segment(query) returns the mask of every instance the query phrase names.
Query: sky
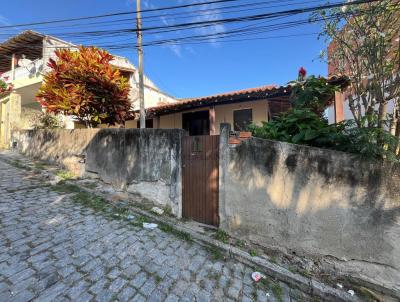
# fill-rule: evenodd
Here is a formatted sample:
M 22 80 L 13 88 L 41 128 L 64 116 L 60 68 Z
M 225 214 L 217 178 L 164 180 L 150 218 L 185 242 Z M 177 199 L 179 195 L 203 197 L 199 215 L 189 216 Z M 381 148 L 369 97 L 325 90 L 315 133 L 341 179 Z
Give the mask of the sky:
M 164 91 L 177 98 L 196 97 L 272 84 L 283 85 L 296 78 L 298 69 L 303 66 L 309 74 L 326 76 L 327 72 L 327 64 L 319 59 L 319 53 L 327 48 L 325 42 L 316 38 L 321 29 L 321 24 L 309 24 L 307 25 L 261 33 L 257 35 L 244 35 L 226 39 L 235 41 L 228 42 L 217 39 L 209 39 L 200 43 L 148 46 L 144 47 L 144 70 L 146 75 Z M 15 0 L 4 2 L 0 14 L 0 26 L 97 15 L 119 12 L 134 11 L 136 7 L 136 0 L 34 0 Z M 322 0 L 307 1 L 301 0 L 263 0 L 234 0 L 234 3 L 211 4 L 167 11 L 143 13 L 143 16 L 157 16 L 143 19 L 143 28 L 150 27 L 195 22 L 285 10 L 297 7 L 323 4 Z M 62 39 L 79 44 L 118 45 L 122 43 L 136 43 L 136 36 L 134 32 L 115 37 L 99 38 L 71 36 L 63 37 L 63 33 L 93 30 L 95 25 L 91 27 L 80 26 L 79 22 L 73 27 L 62 26 L 65 24 L 31 26 L 32 29 L 49 34 L 60 34 Z M 250 26 L 269 26 L 268 21 L 263 20 L 240 24 L 220 24 L 188 30 L 180 30 L 169 33 L 143 32 L 145 44 L 150 41 L 187 36 L 222 34 L 230 30 Z M 142 10 L 162 7 L 208 1 L 210 0 L 142 0 Z M 95 30 L 135 28 L 134 15 L 107 19 L 103 21 L 125 18 L 133 18 L 119 23 L 105 22 Z M 124 48 L 112 49 L 111 53 L 126 57 L 137 66 L 137 50 L 126 44 Z M 253 9 L 245 11 L 224 9 L 220 7 L 255 3 L 264 4 Z M 12 35 L 29 27 L 19 27 L 4 30 L 0 40 L 4 40 L 7 35 Z M 287 20 L 307 19 L 309 15 L 300 15 Z M 164 15 L 177 13 L 181 15 Z

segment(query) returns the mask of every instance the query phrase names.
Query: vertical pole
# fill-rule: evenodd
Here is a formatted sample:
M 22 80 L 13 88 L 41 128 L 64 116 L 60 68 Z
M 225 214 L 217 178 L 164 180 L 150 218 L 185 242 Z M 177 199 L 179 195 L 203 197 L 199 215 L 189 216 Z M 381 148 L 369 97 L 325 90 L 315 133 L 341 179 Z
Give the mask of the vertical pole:
M 16 63 L 15 65 L 16 57 L 14 53 L 12 54 L 11 67 L 11 81 L 12 85 L 15 79 L 15 67 Z
M 210 131 L 209 135 L 216 135 L 216 131 L 215 118 L 215 106 L 210 106 L 209 111 L 209 117 Z
M 335 93 L 334 100 L 334 119 L 335 123 L 338 123 L 344 120 L 344 107 L 343 109 L 345 97 L 344 92 L 340 92 L 336 91 Z
M 140 1 L 142 0 L 136 0 L 137 6 L 137 39 L 138 49 L 139 79 L 139 90 L 140 112 L 140 128 L 145 128 L 145 119 L 146 121 L 145 115 L 144 94 L 143 63 L 143 59 L 142 38 L 142 34 L 141 27 L 142 29 L 141 12 L 141 6 Z

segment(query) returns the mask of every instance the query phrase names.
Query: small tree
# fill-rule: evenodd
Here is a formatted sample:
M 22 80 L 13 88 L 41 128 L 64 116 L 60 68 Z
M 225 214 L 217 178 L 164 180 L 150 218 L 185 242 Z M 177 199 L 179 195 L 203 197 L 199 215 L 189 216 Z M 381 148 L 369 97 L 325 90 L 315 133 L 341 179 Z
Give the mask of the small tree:
M 351 80 L 351 88 L 349 92 L 349 106 L 357 126 L 362 127 L 377 127 L 384 130 L 389 124 L 396 128 L 396 115 L 399 111 L 400 83 L 400 48 L 399 39 L 400 17 L 400 1 L 383 0 L 360 5 L 352 5 L 350 0 L 348 6 L 321 11 L 315 18 L 324 20 L 322 35 L 328 43 L 332 42 L 328 51 L 329 63 L 334 66 L 335 72 L 349 76 Z M 388 112 L 388 102 L 394 102 L 394 112 Z
M 56 114 L 60 113 L 73 116 L 88 127 L 94 127 L 100 123 L 104 123 L 109 125 L 122 124 L 131 114 L 131 105 L 128 98 L 130 87 L 127 79 L 123 77 L 119 71 L 109 63 L 114 57 L 107 52 L 93 47 L 80 47 L 78 52 L 67 49 L 55 50 L 57 60 L 50 59 L 48 65 L 51 69 L 44 77 L 44 81 L 37 95 L 38 100 L 43 107 L 45 107 L 47 112 L 51 112 Z

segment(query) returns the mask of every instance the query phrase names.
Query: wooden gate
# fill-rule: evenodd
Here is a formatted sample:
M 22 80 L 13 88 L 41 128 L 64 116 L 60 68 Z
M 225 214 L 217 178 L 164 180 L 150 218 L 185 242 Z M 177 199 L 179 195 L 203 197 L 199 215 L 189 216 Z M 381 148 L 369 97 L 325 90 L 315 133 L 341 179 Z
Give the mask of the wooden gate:
M 191 219 L 205 224 L 219 226 L 218 202 L 219 184 L 219 135 L 214 136 L 185 136 L 183 142 L 183 156 L 182 179 L 183 217 Z

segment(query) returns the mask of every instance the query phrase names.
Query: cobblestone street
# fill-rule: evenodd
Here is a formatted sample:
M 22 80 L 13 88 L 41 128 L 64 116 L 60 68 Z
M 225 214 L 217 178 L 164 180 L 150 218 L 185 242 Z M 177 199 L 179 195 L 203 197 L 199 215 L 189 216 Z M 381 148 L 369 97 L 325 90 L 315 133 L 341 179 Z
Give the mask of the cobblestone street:
M 130 225 L 125 221 L 111 219 L 79 204 L 72 202 L 67 195 L 53 191 L 48 182 L 30 172 L 0 161 L 0 301 L 127 301 L 295 301 L 289 297 L 295 293 L 282 283 L 277 283 L 278 287 L 271 291 L 254 284 L 250 277 L 252 270 L 242 264 L 231 261 L 215 260 L 211 252 L 193 242 L 189 242 L 157 229 L 147 230 Z

